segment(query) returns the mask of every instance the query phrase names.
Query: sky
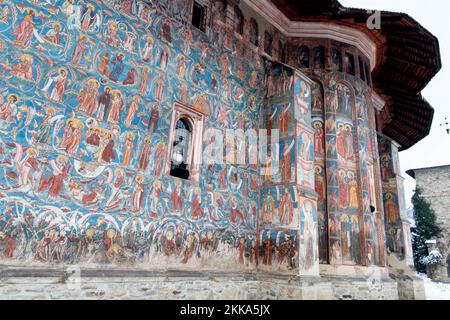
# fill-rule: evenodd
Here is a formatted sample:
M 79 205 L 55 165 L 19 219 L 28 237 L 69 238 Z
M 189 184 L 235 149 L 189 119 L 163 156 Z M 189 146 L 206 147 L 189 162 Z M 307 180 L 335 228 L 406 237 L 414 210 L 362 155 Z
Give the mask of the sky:
M 402 12 L 406 13 L 416 20 L 439 39 L 441 52 L 442 66 L 441 70 L 422 92 L 423 97 L 434 107 L 435 113 L 430 135 L 409 149 L 400 153 L 400 165 L 402 170 L 402 174 L 405 179 L 405 188 L 407 207 L 411 207 L 411 199 L 415 185 L 415 180 L 410 177 L 406 174 L 406 170 L 450 164 L 450 135 L 447 135 L 444 127 L 439 125 L 445 122 L 446 116 L 450 124 L 450 100 L 448 94 L 450 94 L 450 1 L 444 0 L 340 0 L 341 4 L 347 7 L 374 9 L 397 12 Z

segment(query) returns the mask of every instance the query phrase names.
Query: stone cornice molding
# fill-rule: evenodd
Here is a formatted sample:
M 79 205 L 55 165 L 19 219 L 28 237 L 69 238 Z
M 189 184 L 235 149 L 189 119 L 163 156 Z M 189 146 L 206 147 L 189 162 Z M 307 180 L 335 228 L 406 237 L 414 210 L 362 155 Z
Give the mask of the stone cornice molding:
M 377 61 L 377 45 L 364 33 L 352 28 L 336 24 L 319 22 L 311 22 L 291 21 L 269 0 L 243 0 L 247 5 L 258 13 L 269 23 L 280 31 L 285 37 L 312 38 L 317 38 L 330 39 L 351 45 L 355 47 L 363 53 L 370 61 L 371 71 L 375 68 Z

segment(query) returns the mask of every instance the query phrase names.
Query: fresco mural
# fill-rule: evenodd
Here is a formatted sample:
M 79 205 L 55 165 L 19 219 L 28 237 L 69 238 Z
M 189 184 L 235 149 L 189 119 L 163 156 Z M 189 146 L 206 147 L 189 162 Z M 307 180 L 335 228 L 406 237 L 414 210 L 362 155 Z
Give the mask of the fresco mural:
M 278 250 L 276 260 L 290 270 L 299 265 L 296 261 L 298 236 L 295 232 L 257 238 L 259 185 L 258 166 L 202 165 L 201 172 L 206 178 L 197 186 L 164 175 L 172 106 L 176 100 L 191 105 L 207 114 L 206 127 L 218 126 L 224 129 L 257 129 L 256 115 L 264 95 L 260 85 L 264 72 L 260 57 L 232 38 L 225 47 L 222 37 L 214 44 L 203 34 L 170 17 L 184 6 L 160 1 L 29 1 L 17 2 L 5 0 L 1 4 L 4 16 L 0 24 L 0 68 L 2 88 L 0 94 L 0 206 L 3 213 L 0 218 L 0 229 L 9 242 L 0 246 L 0 256 L 6 260 L 21 259 L 36 263 L 86 263 L 143 264 L 161 267 L 172 265 L 203 267 L 214 265 L 256 268 L 265 238 L 273 240 L 269 250 Z M 298 218 L 290 209 L 283 209 L 281 219 L 285 223 Z M 231 56 L 238 47 L 245 52 L 246 64 Z M 287 114 L 277 125 L 289 123 Z M 295 175 L 286 171 L 284 178 Z
M 261 57 L 254 46 L 228 32 L 223 8 L 216 6 L 211 29 L 204 33 L 189 25 L 189 1 L 151 1 L 85 0 L 21 1 L 4 0 L 0 4 L 0 153 L 0 259 L 5 262 L 85 264 L 113 264 L 159 268 L 178 267 L 197 269 L 213 267 L 285 272 L 291 274 L 318 275 L 320 263 L 355 265 L 383 265 L 385 218 L 388 249 L 393 252 L 402 252 L 403 235 L 399 221 L 403 203 L 397 187 L 398 155 L 391 145 L 381 140 L 379 160 L 372 106 L 368 102 L 371 88 L 357 79 L 341 72 L 314 71 L 310 73 L 316 84 L 297 70 Z M 206 157 L 199 169 L 199 184 L 172 177 L 166 172 L 174 104 L 187 105 L 205 116 L 203 133 L 214 127 L 223 138 L 229 130 L 266 130 L 269 138 L 279 135 L 279 141 L 268 146 L 269 162 L 235 164 L 241 155 L 254 153 L 241 137 L 219 143 L 204 134 L 203 149 L 210 143 L 228 160 L 220 163 Z M 314 65 L 321 69 L 325 64 L 325 46 L 309 52 L 315 54 Z M 335 60 L 338 70 L 343 67 L 342 57 Z M 269 169 L 269 174 L 262 175 L 260 168 Z M 301 60 L 306 67 L 306 49 Z

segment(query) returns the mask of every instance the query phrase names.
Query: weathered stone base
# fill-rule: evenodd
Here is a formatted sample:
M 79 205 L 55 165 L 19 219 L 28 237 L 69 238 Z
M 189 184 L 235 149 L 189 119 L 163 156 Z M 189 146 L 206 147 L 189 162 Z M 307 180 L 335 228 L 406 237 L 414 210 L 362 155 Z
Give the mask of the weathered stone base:
M 0 299 L 185 299 L 192 300 L 201 299 L 262 300 L 290 299 L 299 300 L 367 299 L 376 300 L 391 300 L 398 299 L 397 283 L 383 274 L 370 277 L 361 276 L 329 275 L 325 273 L 321 277 L 311 278 L 275 274 L 219 272 L 200 272 L 169 270 L 165 272 L 138 270 L 84 269 L 71 275 L 72 271 L 60 268 L 26 268 L 4 267 L 0 269 Z

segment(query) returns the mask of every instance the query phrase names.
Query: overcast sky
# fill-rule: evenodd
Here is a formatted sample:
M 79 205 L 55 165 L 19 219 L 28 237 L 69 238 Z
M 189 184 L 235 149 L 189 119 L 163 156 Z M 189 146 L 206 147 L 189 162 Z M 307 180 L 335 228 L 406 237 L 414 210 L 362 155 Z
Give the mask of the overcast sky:
M 415 19 L 439 39 L 443 66 L 441 70 L 437 75 L 423 91 L 422 94 L 430 103 L 435 110 L 435 115 L 430 135 L 414 146 L 406 151 L 400 153 L 400 163 L 405 179 L 405 187 L 407 206 L 411 205 L 410 201 L 415 187 L 415 181 L 406 174 L 405 171 L 418 168 L 450 164 L 450 135 L 446 134 L 445 129 L 439 125 L 445 122 L 445 117 L 448 117 L 450 123 L 450 72 L 449 61 L 450 55 L 450 1 L 446 0 L 430 0 L 426 1 L 420 0 L 340 0 L 341 4 L 348 7 L 375 9 L 398 12 L 403 12 L 408 14 Z

